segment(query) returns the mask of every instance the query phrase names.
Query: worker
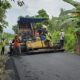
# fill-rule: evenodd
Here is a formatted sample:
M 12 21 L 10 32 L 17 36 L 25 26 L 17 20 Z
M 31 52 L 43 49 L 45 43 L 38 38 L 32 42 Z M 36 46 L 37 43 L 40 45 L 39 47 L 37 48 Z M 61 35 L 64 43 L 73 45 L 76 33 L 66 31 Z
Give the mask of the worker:
M 51 36 L 49 32 L 47 30 L 46 35 L 46 41 L 45 41 L 49 48 L 50 47 L 52 46 L 51 41 Z
M 1 55 L 4 55 L 5 47 L 6 43 L 4 38 L 3 38 L 1 43 L 2 47 L 1 51 Z
M 63 29 L 61 29 L 60 36 L 60 45 L 62 49 L 64 45 L 64 34 Z
M 15 54 L 21 54 L 21 51 L 20 40 L 16 34 L 15 38 L 12 43 L 13 43 L 13 46 Z
M 42 32 L 40 36 L 40 38 L 42 41 L 46 40 L 46 35 Z

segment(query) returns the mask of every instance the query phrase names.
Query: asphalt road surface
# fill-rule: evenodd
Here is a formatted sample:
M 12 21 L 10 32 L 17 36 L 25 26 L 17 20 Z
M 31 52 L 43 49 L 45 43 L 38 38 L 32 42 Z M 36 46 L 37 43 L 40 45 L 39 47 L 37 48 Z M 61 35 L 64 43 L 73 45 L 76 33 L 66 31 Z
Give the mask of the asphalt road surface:
M 48 53 L 50 54 L 46 53 L 48 54 L 40 54 L 30 55 L 15 57 L 13 57 L 15 63 L 20 79 L 21 80 L 80 80 L 80 56 L 74 55 L 72 55 L 68 53 Z

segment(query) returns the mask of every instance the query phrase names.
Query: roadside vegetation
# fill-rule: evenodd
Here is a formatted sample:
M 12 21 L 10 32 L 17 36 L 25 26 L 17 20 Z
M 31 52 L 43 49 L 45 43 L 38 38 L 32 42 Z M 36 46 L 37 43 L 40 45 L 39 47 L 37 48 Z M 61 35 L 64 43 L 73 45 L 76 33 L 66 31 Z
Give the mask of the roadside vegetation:
M 6 28 L 8 26 L 8 22 L 4 19 L 6 19 L 6 14 L 7 10 L 11 8 L 11 5 L 9 1 L 7 0 L 0 0 L 0 52 L 1 54 L 1 38 L 4 36 L 7 41 L 5 42 L 7 42 L 14 36 L 12 34 L 4 33 L 3 35 L 3 28 Z M 0 54 L 0 76 L 0 80 L 9 80 L 5 78 L 7 77 L 7 74 L 5 68 L 5 64 L 8 58 L 7 56 L 3 55 Z
M 5 68 L 5 64 L 8 58 L 5 56 L 1 56 L 0 54 L 0 80 L 6 80 L 7 76 Z

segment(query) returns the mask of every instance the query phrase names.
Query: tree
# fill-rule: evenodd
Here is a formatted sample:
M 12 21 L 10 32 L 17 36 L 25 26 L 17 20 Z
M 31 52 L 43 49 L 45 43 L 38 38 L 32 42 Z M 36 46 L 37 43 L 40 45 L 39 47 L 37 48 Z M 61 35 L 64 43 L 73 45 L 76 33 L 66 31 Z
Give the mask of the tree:
M 79 2 L 72 0 L 62 0 L 72 5 L 78 10 L 80 10 L 80 2 Z
M 11 4 L 10 4 L 9 0 L 0 0 L 0 32 L 2 32 L 4 27 L 5 27 L 9 24 L 5 21 L 6 15 L 7 14 L 5 14 L 7 10 L 7 9 L 11 8 Z M 10 0 L 13 1 L 15 4 L 15 1 L 17 2 L 17 5 L 21 7 L 25 4 L 23 0 L 15 0 Z
M 18 32 L 18 26 L 16 25 L 15 24 L 12 28 L 12 29 L 16 35 Z
M 49 15 L 47 13 L 44 9 L 42 9 L 38 11 L 38 15 L 35 16 L 37 17 L 39 17 L 42 18 L 40 17 L 45 18 L 49 19 Z
M 48 26 L 49 24 L 49 16 L 45 10 L 43 9 L 42 9 L 38 11 L 38 15 L 33 16 L 39 18 L 45 18 L 46 20 L 41 23 L 37 23 L 37 26 L 40 27 L 44 24 L 44 25 Z
M 1 1 L 3 0 L 0 0 L 0 32 L 2 32 L 4 27 L 5 27 L 9 24 L 5 21 L 6 15 L 5 15 L 7 8 L 8 10 L 11 6 L 9 2 L 10 1 L 5 0 Z
M 80 30 L 79 27 L 80 29 L 80 2 L 75 1 L 71 0 L 62 0 L 74 6 L 75 8 L 75 10 L 71 9 L 73 10 L 68 11 L 68 13 L 71 13 L 72 17 L 76 23 L 75 28 L 79 28 L 77 30 Z M 79 32 L 80 32 L 80 31 L 77 31 Z M 75 18 L 74 19 L 74 17 L 75 17 Z
M 67 10 L 61 9 L 61 14 L 60 12 L 59 18 L 58 16 L 56 20 L 55 17 L 52 18 L 55 18 L 50 21 L 53 21 L 51 23 L 53 27 L 54 25 L 54 29 L 61 30 L 59 29 L 64 28 L 66 30 L 67 27 L 68 29 L 68 26 L 72 26 L 76 28 L 77 27 L 79 27 L 79 24 L 76 24 L 80 22 L 80 10 L 79 6 L 80 8 L 80 3 L 72 0 L 62 0 L 74 6 L 74 9 L 70 10 Z M 79 16 L 74 16 L 71 14 L 77 14 L 75 13 L 79 13 Z M 71 13 L 70 15 L 68 14 Z M 66 26 L 65 27 L 65 25 L 66 25 Z M 56 29 L 56 27 L 57 27 L 57 28 Z
M 61 9 L 61 11 L 59 17 L 52 17 L 52 19 L 48 22 L 50 23 L 49 26 L 50 31 L 53 32 L 56 30 L 56 31 L 60 31 L 60 29 L 64 28 L 66 31 L 65 23 L 66 24 L 68 24 L 66 26 L 69 25 L 69 22 L 67 22 L 67 19 L 71 18 L 66 14 L 66 13 L 64 9 Z
M 73 7 L 74 5 L 74 9 L 66 11 L 68 15 L 69 13 L 72 18 L 74 22 L 72 25 L 72 27 L 73 25 L 75 29 L 75 33 L 77 37 L 77 41 L 76 39 L 77 45 L 76 46 L 77 48 L 76 49 L 77 53 L 80 53 L 80 2 L 79 2 L 72 0 L 62 0 L 72 5 Z M 74 26 L 74 24 L 75 24 L 75 25 Z

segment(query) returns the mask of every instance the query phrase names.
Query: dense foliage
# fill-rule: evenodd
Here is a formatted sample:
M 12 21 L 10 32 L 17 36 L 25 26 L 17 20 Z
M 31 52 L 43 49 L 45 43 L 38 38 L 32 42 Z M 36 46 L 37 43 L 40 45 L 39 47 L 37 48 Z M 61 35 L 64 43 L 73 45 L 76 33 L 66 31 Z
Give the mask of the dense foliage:
M 8 25 L 7 21 L 5 21 L 7 9 L 11 8 L 11 4 L 9 0 L 0 0 L 0 32 L 2 32 L 4 27 L 8 26 Z M 22 1 L 18 0 L 10 0 L 14 2 L 14 3 L 17 2 L 17 5 L 21 7 L 25 4 L 23 0 Z
M 6 0 L 0 0 L 0 31 L 2 32 L 3 31 L 3 27 L 5 27 L 9 24 L 5 21 L 6 16 L 5 13 L 6 15 L 6 10 L 11 7 L 10 3 Z

